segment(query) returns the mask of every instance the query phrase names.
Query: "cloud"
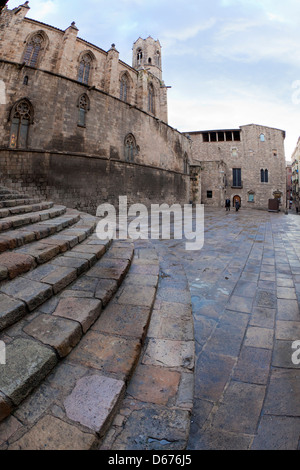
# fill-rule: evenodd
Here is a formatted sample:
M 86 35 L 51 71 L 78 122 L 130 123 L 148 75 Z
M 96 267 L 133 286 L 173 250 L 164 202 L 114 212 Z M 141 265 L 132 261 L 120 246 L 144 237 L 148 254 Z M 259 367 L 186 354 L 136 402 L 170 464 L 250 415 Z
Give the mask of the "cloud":
M 216 18 L 210 18 L 204 22 L 198 23 L 194 25 L 189 25 L 183 28 L 174 30 L 166 30 L 164 33 L 163 37 L 167 39 L 176 39 L 176 41 L 185 41 L 189 39 L 191 39 L 197 36 L 199 32 L 204 31 L 205 31 L 212 28 L 216 23 Z
M 195 131 L 217 129 L 239 128 L 239 126 L 253 123 L 281 129 L 287 131 L 285 145 L 286 159 L 289 160 L 300 134 L 299 119 L 300 105 L 292 101 L 292 86 L 290 101 L 286 101 L 278 98 L 267 88 L 225 80 L 220 87 L 218 81 L 207 83 L 199 83 L 199 90 L 206 90 L 206 93 L 200 93 L 193 97 L 188 97 L 179 91 L 169 92 L 169 124 L 181 131 Z

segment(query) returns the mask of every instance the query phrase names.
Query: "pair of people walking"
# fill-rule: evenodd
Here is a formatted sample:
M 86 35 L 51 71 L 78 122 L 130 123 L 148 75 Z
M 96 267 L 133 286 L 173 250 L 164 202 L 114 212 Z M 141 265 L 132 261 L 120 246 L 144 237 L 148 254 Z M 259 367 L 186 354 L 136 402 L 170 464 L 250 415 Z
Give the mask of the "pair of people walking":
M 225 205 L 226 211 L 230 211 L 231 203 L 229 198 L 227 198 L 225 202 Z M 240 207 L 240 204 L 238 200 L 236 200 L 234 204 L 236 211 L 238 211 Z

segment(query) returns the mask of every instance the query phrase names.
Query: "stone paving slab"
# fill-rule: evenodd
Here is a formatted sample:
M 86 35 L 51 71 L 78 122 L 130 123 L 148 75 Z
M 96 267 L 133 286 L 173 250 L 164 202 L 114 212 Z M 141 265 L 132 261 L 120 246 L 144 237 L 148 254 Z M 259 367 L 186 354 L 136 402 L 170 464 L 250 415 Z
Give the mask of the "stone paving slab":
M 50 349 L 34 341 L 22 338 L 18 338 L 9 344 L 6 349 L 6 365 L 1 373 L 0 380 L 0 391 L 13 402 L 14 405 L 18 405 L 31 391 L 41 379 L 46 376 L 56 363 L 57 359 L 55 353 Z
M 182 273 L 180 263 L 169 260 L 168 252 L 158 250 L 161 270 L 154 306 L 144 348 L 139 363 L 131 380 L 121 407 L 110 428 L 101 442 L 99 450 L 181 450 L 186 448 L 190 426 L 190 416 L 193 404 L 194 380 L 194 340 L 192 332 L 193 328 L 190 297 L 185 295 L 169 296 L 168 301 L 160 294 L 164 287 L 164 274 L 168 270 L 173 285 L 179 282 L 182 290 L 188 289 L 186 278 Z M 128 289 L 131 285 L 130 275 L 136 277 L 146 276 L 147 280 L 143 282 L 137 280 L 138 286 L 142 286 L 144 291 L 147 284 L 152 285 L 151 279 L 154 273 L 151 269 L 138 274 L 134 264 L 124 284 Z M 140 247 L 140 257 L 147 256 L 147 246 L 135 244 Z M 122 298 L 122 293 L 114 304 L 110 304 L 112 312 Z M 134 309 L 134 302 L 128 298 L 130 309 Z M 145 266 L 151 266 L 151 257 L 152 251 Z M 167 326 L 168 322 L 172 326 L 169 332 Z M 169 270 L 171 263 L 174 267 Z M 166 328 L 159 328 L 163 324 Z M 183 331 L 179 329 L 184 325 Z M 138 263 L 139 268 L 143 265 Z

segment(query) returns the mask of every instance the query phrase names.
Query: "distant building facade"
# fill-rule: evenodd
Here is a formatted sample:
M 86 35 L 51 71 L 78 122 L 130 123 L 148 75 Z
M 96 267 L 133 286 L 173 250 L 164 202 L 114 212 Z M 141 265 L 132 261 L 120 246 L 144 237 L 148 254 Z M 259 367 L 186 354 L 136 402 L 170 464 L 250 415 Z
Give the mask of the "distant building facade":
M 300 154 L 300 138 L 299 136 L 296 147 L 292 155 L 291 160 L 292 182 L 292 194 L 293 204 L 294 208 L 298 208 L 298 212 L 300 211 L 300 207 L 299 186 L 299 172 L 300 164 L 299 166 Z
M 193 202 L 218 207 L 224 207 L 226 198 L 229 198 L 233 207 L 237 200 L 242 208 L 268 209 L 268 199 L 278 199 L 282 210 L 286 207 L 286 170 L 284 144 L 285 132 L 281 130 L 253 124 L 235 129 L 192 132 L 186 133 L 192 141 L 192 148 L 193 162 L 191 166 L 191 192 L 190 197 Z

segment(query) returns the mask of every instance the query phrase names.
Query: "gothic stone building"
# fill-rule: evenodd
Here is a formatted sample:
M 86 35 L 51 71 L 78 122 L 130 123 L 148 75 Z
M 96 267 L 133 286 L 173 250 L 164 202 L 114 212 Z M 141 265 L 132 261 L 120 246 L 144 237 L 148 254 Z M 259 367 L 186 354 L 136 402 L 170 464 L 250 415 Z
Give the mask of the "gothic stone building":
M 226 198 L 231 200 L 232 207 L 237 199 L 243 208 L 268 209 L 270 199 L 278 199 L 280 203 L 279 208 L 285 211 L 286 197 L 286 169 L 284 146 L 285 132 L 281 130 L 252 124 L 243 126 L 238 129 L 205 131 L 187 133 L 192 141 L 193 157 L 193 164 L 191 168 L 191 198 L 194 203 L 200 203 L 217 207 L 224 207 Z
M 4 6 L 0 17 L 0 183 L 17 190 L 25 189 L 33 195 L 41 195 L 61 202 L 69 206 L 94 213 L 99 203 L 107 202 L 117 203 L 119 195 L 127 195 L 129 203 L 139 202 L 148 204 L 149 202 L 186 203 L 189 197 L 188 163 L 191 158 L 191 145 L 188 138 L 168 125 L 167 106 L 167 88 L 162 79 L 162 63 L 160 42 L 149 37 L 145 39 L 140 38 L 133 44 L 133 62 L 131 66 L 122 61 L 114 44 L 106 51 L 78 37 L 78 30 L 74 22 L 64 31 L 26 17 L 29 7 L 28 2 L 11 10 Z
M 255 125 L 242 126 L 238 129 L 181 133 L 168 125 L 167 88 L 162 79 L 162 60 L 160 43 L 151 37 L 134 42 L 132 67 L 122 61 L 114 44 L 106 51 L 78 37 L 78 29 L 74 22 L 64 31 L 26 17 L 29 7 L 27 2 L 11 10 L 5 6 L 0 15 L 0 179 L 2 184 L 11 188 L 58 201 L 68 206 L 94 213 L 98 205 L 104 202 L 117 203 L 119 196 L 127 196 L 129 203 L 186 203 L 190 201 L 223 208 L 226 197 L 230 197 L 232 203 L 238 199 L 242 207 L 267 209 L 269 199 L 279 198 L 283 207 L 286 191 L 284 145 L 285 133 L 281 130 Z

